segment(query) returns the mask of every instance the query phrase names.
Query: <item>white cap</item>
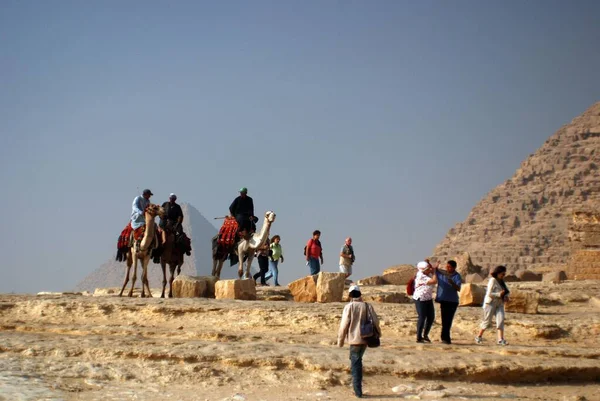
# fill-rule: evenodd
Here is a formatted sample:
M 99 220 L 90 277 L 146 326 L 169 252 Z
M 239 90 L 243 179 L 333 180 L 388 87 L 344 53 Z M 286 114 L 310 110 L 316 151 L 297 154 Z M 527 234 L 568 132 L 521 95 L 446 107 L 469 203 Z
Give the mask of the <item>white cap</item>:
M 417 266 L 418 269 L 424 271 L 422 270 L 426 270 L 429 266 L 429 263 L 424 261 L 422 261 L 418 263 Z
M 357 291 L 360 292 L 360 289 L 358 285 L 351 285 L 349 289 L 349 293 L 353 291 Z
M 175 193 L 172 193 L 168 196 L 171 197 L 177 197 Z

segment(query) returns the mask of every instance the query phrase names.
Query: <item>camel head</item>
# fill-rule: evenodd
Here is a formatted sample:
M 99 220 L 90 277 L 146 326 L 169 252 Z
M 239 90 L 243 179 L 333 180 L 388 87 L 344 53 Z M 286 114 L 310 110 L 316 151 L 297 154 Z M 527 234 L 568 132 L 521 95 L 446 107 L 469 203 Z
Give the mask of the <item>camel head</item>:
M 276 216 L 275 212 L 271 211 L 267 211 L 265 214 L 265 219 L 270 223 L 274 222 L 276 217 Z
M 146 207 L 146 212 L 150 214 L 150 215 L 154 217 L 158 215 L 159 217 L 164 218 L 165 214 L 165 212 L 164 208 L 158 205 L 154 204 L 149 204 L 147 208 Z

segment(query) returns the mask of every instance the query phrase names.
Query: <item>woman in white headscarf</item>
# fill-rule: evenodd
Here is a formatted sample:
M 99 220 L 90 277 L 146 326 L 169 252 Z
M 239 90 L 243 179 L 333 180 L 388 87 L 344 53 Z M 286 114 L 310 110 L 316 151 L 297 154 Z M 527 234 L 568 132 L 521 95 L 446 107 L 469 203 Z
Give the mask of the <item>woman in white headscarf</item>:
M 433 300 L 433 289 L 435 284 L 437 284 L 437 275 L 434 273 L 435 269 L 429 262 L 423 261 L 417 264 L 418 272 L 414 281 L 415 289 L 413 296 L 415 303 L 418 316 L 417 327 L 417 342 L 421 343 L 425 342 L 430 343 L 428 335 L 434 320 L 435 316 Z

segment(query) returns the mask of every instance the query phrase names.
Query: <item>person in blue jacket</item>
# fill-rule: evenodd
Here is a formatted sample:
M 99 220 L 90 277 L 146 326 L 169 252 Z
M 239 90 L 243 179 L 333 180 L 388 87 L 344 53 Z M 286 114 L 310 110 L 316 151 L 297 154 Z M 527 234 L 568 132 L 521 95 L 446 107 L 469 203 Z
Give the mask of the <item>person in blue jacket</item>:
M 451 339 L 450 332 L 455 313 L 459 304 L 459 294 L 462 282 L 460 274 L 456 270 L 457 264 L 453 259 L 447 262 L 445 270 L 435 269 L 435 273 L 438 279 L 436 302 L 440 304 L 442 325 L 441 337 L 441 341 L 446 344 L 451 344 Z

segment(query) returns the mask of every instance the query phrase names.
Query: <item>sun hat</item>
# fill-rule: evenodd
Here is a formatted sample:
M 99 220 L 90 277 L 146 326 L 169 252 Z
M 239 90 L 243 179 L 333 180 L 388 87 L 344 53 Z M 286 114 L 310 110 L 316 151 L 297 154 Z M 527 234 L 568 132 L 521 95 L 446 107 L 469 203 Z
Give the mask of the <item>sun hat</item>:
M 417 268 L 422 271 L 426 270 L 429 266 L 429 263 L 424 261 L 422 261 L 417 264 Z
M 360 292 L 360 289 L 358 285 L 351 285 L 349 289 L 349 293 L 353 292 L 351 291 L 356 291 Z

